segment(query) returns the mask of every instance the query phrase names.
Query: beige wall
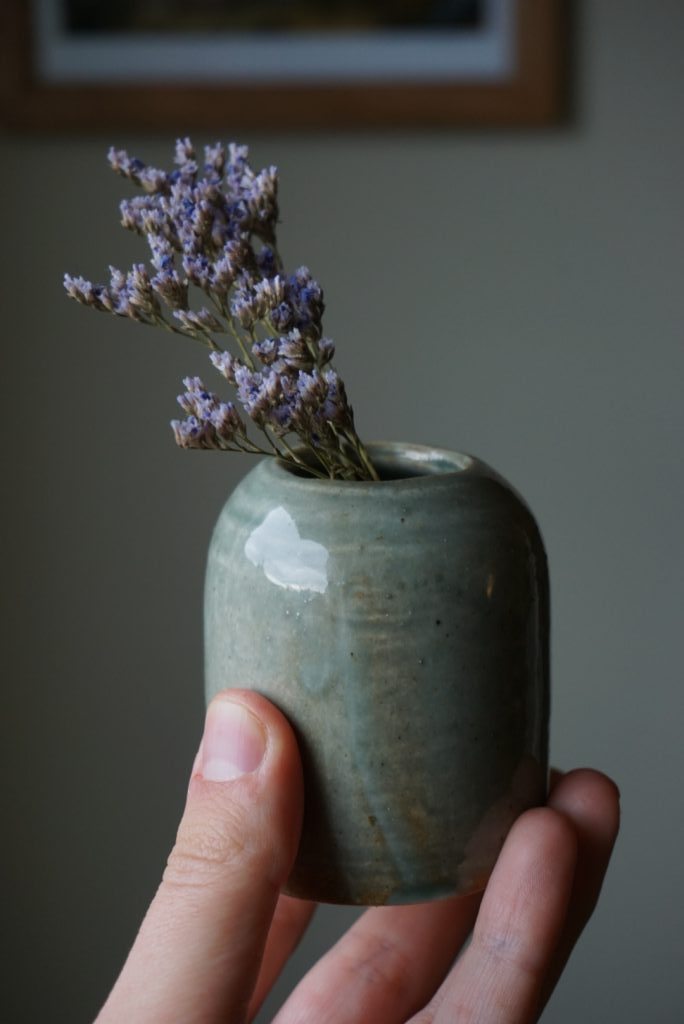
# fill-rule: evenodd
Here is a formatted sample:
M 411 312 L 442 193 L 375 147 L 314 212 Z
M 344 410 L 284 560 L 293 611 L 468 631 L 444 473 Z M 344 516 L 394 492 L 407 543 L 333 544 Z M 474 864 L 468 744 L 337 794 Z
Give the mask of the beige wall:
M 682 160 L 684 7 L 676 1 L 600 0 L 582 7 L 577 40 L 577 114 L 573 125 L 549 132 L 370 136 L 249 137 L 255 162 L 278 162 L 282 177 L 282 249 L 290 265 L 308 262 L 327 290 L 328 323 L 363 435 L 435 442 L 475 453 L 494 465 L 523 491 L 538 516 L 549 551 L 553 593 L 553 760 L 562 767 L 590 764 L 614 773 L 623 791 L 624 828 L 600 908 L 544 1020 L 551 1022 L 675 1021 L 684 1009 L 681 981 L 683 711 L 682 678 L 684 459 L 682 268 Z M 141 251 L 115 224 L 120 185 L 102 159 L 110 140 L 153 160 L 166 161 L 170 139 L 2 139 L 1 143 L 4 457 L 10 469 L 4 502 L 8 608 L 4 727 L 11 841 L 9 931 L 17 962 L 5 987 L 11 1021 L 85 1021 L 110 983 L 154 887 L 174 831 L 201 722 L 201 591 L 204 554 L 213 520 L 244 465 L 219 456 L 176 452 L 167 427 L 181 375 L 204 371 L 204 355 L 186 343 L 88 313 L 63 300 L 59 280 L 64 269 L 99 277 L 109 261 L 125 263 Z M 296 961 L 300 968 L 347 915 L 325 910 Z M 231 137 L 230 113 L 214 134 Z

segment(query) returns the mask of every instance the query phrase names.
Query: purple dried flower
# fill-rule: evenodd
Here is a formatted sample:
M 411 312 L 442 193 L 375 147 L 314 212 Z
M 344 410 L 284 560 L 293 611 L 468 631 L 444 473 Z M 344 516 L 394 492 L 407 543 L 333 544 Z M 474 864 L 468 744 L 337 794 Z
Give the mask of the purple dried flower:
M 334 370 L 328 370 L 322 373 L 316 367 L 310 372 L 300 371 L 296 379 L 296 390 L 293 398 L 289 395 L 292 407 L 292 428 L 318 445 L 325 446 L 334 442 L 335 434 L 331 427 L 344 431 L 353 431 L 353 415 L 348 403 L 343 383 Z
M 116 173 L 123 174 L 127 173 L 130 162 L 127 152 L 124 150 L 117 150 L 113 146 L 108 149 L 107 158 L 111 167 Z
M 236 435 L 245 436 L 246 432 L 244 423 L 237 412 L 232 402 L 220 403 L 211 411 L 209 419 L 217 435 L 220 439 L 228 442 L 233 440 Z
M 263 318 L 267 312 L 277 307 L 283 300 L 285 292 L 285 282 L 278 274 L 273 278 L 264 278 L 257 282 L 254 288 L 254 296 L 257 310 L 259 311 L 259 319 Z
M 147 193 L 153 194 L 166 191 L 168 187 L 168 178 L 164 171 L 149 166 L 137 158 L 130 158 L 126 150 L 117 150 L 112 146 L 108 153 L 108 159 L 113 170 L 134 183 L 144 188 Z
M 174 162 L 181 167 L 189 161 L 194 161 L 195 157 L 195 150 L 191 140 L 188 136 L 184 138 L 176 140 L 175 149 L 175 155 Z
M 172 420 L 170 424 L 174 433 L 176 442 L 181 448 L 213 450 L 239 450 L 239 446 L 233 448 L 230 442 L 234 442 L 237 435 L 244 436 L 244 424 L 238 419 L 241 430 L 235 425 L 233 414 L 215 409 L 211 419 L 201 420 L 192 415 L 183 420 Z
M 191 219 L 191 223 L 193 232 L 200 244 L 207 241 L 211 236 L 213 232 L 214 222 L 215 218 L 212 203 L 207 199 L 199 196 L 195 193 Z
M 185 256 L 193 257 L 202 254 L 202 240 L 195 233 L 191 221 L 187 219 L 179 219 L 176 223 L 180 249 Z
M 244 242 L 228 240 L 223 246 L 221 254 L 213 266 L 211 277 L 211 287 L 220 295 L 226 295 L 236 278 L 248 259 L 249 250 Z
M 315 367 L 312 372 L 300 371 L 297 380 L 297 393 L 303 409 L 310 413 L 314 413 L 320 407 L 327 396 L 327 387 L 323 378 Z
M 277 275 L 271 279 L 260 279 L 253 285 L 246 283 L 237 287 L 231 303 L 231 313 L 245 329 L 250 330 L 256 322 L 264 319 L 272 308 L 276 308 L 280 303 L 284 294 L 285 284 L 281 277 Z
M 145 164 L 139 158 L 130 158 L 126 150 L 110 147 L 107 156 L 113 170 L 117 173 L 137 183 L 139 173 L 145 168 Z
M 266 241 L 273 240 L 274 230 L 278 215 L 277 193 L 278 175 L 276 166 L 272 166 L 263 170 L 256 175 L 248 187 L 244 189 L 242 197 L 249 215 L 251 230 Z
M 115 294 L 126 287 L 126 275 L 119 269 L 110 264 L 109 268 L 110 276 L 110 292 Z
M 212 411 L 219 403 L 218 396 L 207 390 L 199 377 L 189 377 L 182 380 L 187 392 L 178 396 L 177 400 L 182 409 L 187 413 L 195 415 L 200 420 L 208 419 Z
M 152 285 L 147 269 L 144 264 L 134 264 L 128 274 L 126 280 L 127 297 L 130 304 L 141 312 L 148 315 L 155 315 L 159 313 L 159 304 Z
M 196 377 L 184 379 L 185 393 L 178 396 L 178 402 L 187 416 L 185 421 L 174 420 L 171 424 L 178 444 L 184 447 L 217 448 L 225 447 L 238 436 L 246 437 L 245 425 L 232 403 L 222 403 L 216 395 L 206 389 L 200 378 Z
M 282 302 L 277 306 L 271 310 L 270 319 L 273 326 L 279 333 L 285 333 L 294 327 L 296 316 L 295 311 L 291 305 L 287 302 Z
M 245 409 L 249 416 L 261 425 L 264 421 L 263 416 L 267 407 L 264 392 L 264 378 L 261 372 L 255 372 L 243 365 L 238 365 L 234 372 L 235 385 L 237 389 L 238 399 Z
M 299 330 L 295 328 L 279 339 L 279 356 L 295 371 L 312 369 L 313 361 L 309 350 Z
M 152 194 L 161 192 L 166 190 L 168 186 L 168 182 L 166 173 L 160 169 L 149 167 L 145 167 L 138 175 L 138 181 L 145 191 Z
M 272 427 L 277 436 L 281 436 L 295 429 L 296 405 L 292 399 L 286 398 L 273 407 L 270 412 L 270 420 Z
M 222 174 L 225 164 L 226 156 L 225 148 L 219 141 L 212 145 L 206 145 L 204 150 L 205 156 L 205 161 L 204 168 L 206 172 L 212 171 L 219 176 Z
M 182 309 L 174 309 L 173 315 L 185 328 L 191 332 L 200 331 L 204 333 L 215 332 L 223 332 L 225 328 L 221 322 L 205 307 L 197 311 Z
M 287 379 L 279 374 L 274 368 L 256 372 L 250 371 L 247 367 L 240 365 L 235 370 L 234 376 L 239 400 L 250 417 L 262 428 L 271 425 L 281 429 L 281 417 L 273 421 L 273 410 L 280 407 L 289 397 L 287 390 Z
M 185 421 L 176 420 L 172 420 L 170 424 L 173 430 L 176 442 L 179 447 L 191 449 L 194 448 L 199 449 L 207 447 L 204 441 L 207 432 L 206 425 L 199 422 L 196 417 L 190 416 Z
M 152 234 L 147 236 L 152 258 L 151 262 L 157 272 L 151 280 L 152 289 L 173 309 L 184 308 L 187 304 L 187 283 L 182 281 L 175 267 L 175 252 L 171 243 L 164 237 Z
M 250 290 L 243 288 L 236 292 L 231 301 L 230 306 L 231 315 L 248 331 L 252 328 L 258 317 L 257 308 L 254 295 Z
M 103 301 L 108 310 L 118 315 L 128 316 L 134 319 L 140 319 L 140 314 L 131 303 L 127 283 L 127 277 L 122 271 L 115 267 L 110 265 L 110 283 L 108 288 L 103 289 Z
M 185 306 L 187 302 L 187 286 L 181 279 L 177 271 L 173 268 L 167 270 L 159 271 L 151 280 L 151 284 L 154 290 L 166 303 L 169 307 L 175 311 Z
M 250 183 L 253 178 L 253 173 L 248 163 L 249 150 L 247 146 L 229 143 L 227 157 L 227 165 L 225 169 L 225 178 L 229 193 L 233 199 L 237 199 L 241 194 L 244 187 Z
M 205 290 L 208 288 L 213 278 L 213 269 L 209 261 L 206 256 L 200 254 L 192 256 L 188 255 L 184 255 L 182 259 L 182 267 L 188 281 Z
M 315 366 L 322 367 L 332 359 L 334 352 L 334 346 L 331 340 L 326 338 L 317 343 L 306 340 L 298 329 L 294 328 L 285 335 L 271 337 L 255 342 L 252 347 L 252 352 L 265 365 L 274 365 L 279 371 L 296 375 L 301 370 L 311 372 Z
M 256 257 L 257 266 L 263 277 L 274 277 L 278 269 L 276 255 L 272 247 L 268 245 L 263 245 Z
M 81 276 L 75 277 L 65 273 L 63 280 L 64 287 L 70 297 L 81 303 L 102 311 L 109 311 L 106 302 L 106 289 L 100 285 L 95 285 Z
M 138 196 L 122 200 L 119 205 L 122 226 L 127 229 L 142 234 L 147 233 L 146 218 L 153 214 L 156 207 L 154 198 L 150 196 Z
M 175 252 L 174 248 L 168 239 L 161 235 L 150 233 L 147 237 L 151 255 L 151 263 L 157 271 L 168 271 L 174 268 Z
M 177 236 L 172 225 L 164 215 L 159 206 L 155 205 L 141 210 L 139 216 L 142 230 L 146 235 L 149 244 L 152 238 L 165 238 L 175 250 L 179 247 Z
M 198 168 L 196 160 L 194 146 L 188 137 L 176 141 L 174 162 L 178 165 L 178 170 L 170 176 L 177 181 L 194 183 L 198 172 Z
M 268 338 L 254 343 L 252 347 L 252 353 L 265 365 L 272 365 L 279 356 L 279 339 L 275 338 Z
M 225 179 L 230 205 L 231 219 L 245 232 L 255 234 L 265 242 L 273 242 L 278 214 L 277 197 L 277 170 L 274 166 L 267 168 L 255 175 L 248 162 L 248 147 L 230 144 L 228 148 L 228 161 L 225 173 Z
M 239 364 L 228 351 L 216 351 L 210 353 L 209 357 L 215 368 L 231 383 L 235 384 L 235 370 Z
M 323 292 L 319 285 L 312 277 L 307 267 L 300 267 L 290 278 L 288 284 L 287 299 L 294 308 L 296 325 L 302 333 L 314 339 L 320 338 L 322 331 L 322 318 L 324 310 Z
M 255 172 L 249 164 L 247 146 L 215 144 L 204 148 L 200 174 L 197 155 L 189 137 L 176 140 L 175 168 L 168 173 L 149 166 L 120 149 L 108 152 L 111 166 L 118 173 L 144 190 L 144 195 L 124 200 L 120 205 L 122 226 L 146 238 L 150 253 L 149 268 L 138 262 L 126 273 L 111 266 L 108 287 L 66 274 L 64 284 L 69 295 L 87 306 L 178 330 L 162 313 L 162 299 L 183 331 L 208 344 L 214 367 L 234 386 L 247 414 L 273 438 L 293 432 L 318 453 L 319 469 L 333 476 L 367 476 L 373 473 L 353 426 L 353 416 L 341 381 L 329 365 L 334 353 L 333 343 L 322 335 L 323 291 L 305 266 L 286 278 L 275 247 L 278 180 L 275 166 Z M 185 391 L 178 399 L 187 419 L 172 423 L 177 442 L 184 447 L 256 450 L 235 407 L 207 391 L 199 378 L 187 378 Z M 230 319 L 244 362 L 219 349 L 212 335 L 226 330 L 224 319 Z M 216 309 L 189 309 L 189 287 L 201 289 Z M 286 445 L 279 452 L 289 458 Z
M 335 352 L 335 346 L 332 340 L 328 338 L 321 338 L 318 344 L 318 350 L 320 358 L 320 364 L 324 365 L 328 363 L 333 359 Z
M 255 298 L 250 304 L 254 319 L 261 319 L 268 314 L 270 322 L 275 330 L 283 334 L 296 327 L 305 338 L 309 344 L 315 345 L 322 336 L 322 318 L 324 310 L 323 293 L 319 285 L 311 276 L 307 268 L 302 267 L 286 281 L 278 275 L 271 279 L 263 279 L 253 287 Z M 269 285 L 269 281 L 278 283 Z
M 353 427 L 353 419 L 343 382 L 334 370 L 328 369 L 323 375 L 327 390 L 325 398 L 318 415 L 320 419 L 342 427 Z

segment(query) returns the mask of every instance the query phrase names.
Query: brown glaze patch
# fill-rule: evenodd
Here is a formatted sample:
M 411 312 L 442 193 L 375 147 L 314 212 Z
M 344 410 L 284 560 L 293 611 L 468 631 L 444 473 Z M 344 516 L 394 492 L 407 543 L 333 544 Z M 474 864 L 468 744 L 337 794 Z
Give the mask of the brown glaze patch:
M 425 809 L 417 803 L 403 809 L 404 819 L 416 847 L 420 849 L 427 849 L 431 844 L 431 839 L 434 840 L 434 825 Z

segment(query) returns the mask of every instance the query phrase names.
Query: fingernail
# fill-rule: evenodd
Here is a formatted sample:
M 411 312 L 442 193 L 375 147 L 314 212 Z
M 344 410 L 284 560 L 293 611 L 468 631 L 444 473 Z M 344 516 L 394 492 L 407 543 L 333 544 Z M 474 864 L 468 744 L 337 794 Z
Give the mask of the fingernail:
M 257 769 L 263 759 L 266 747 L 266 734 L 261 722 L 243 705 L 230 700 L 220 699 L 212 702 L 208 708 L 202 745 L 202 775 L 206 780 L 223 782 L 238 778 Z

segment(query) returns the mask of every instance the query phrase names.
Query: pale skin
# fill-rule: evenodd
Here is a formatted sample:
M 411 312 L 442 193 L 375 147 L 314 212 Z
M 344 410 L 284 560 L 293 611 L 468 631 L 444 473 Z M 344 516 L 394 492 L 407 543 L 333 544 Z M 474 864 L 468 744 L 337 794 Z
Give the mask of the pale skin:
M 614 783 L 599 771 L 582 769 L 554 774 L 547 806 L 528 811 L 514 823 L 484 893 L 420 905 L 368 909 L 298 984 L 274 1020 L 279 1024 L 461 1024 L 526 1024 L 537 1021 L 597 901 L 619 826 L 619 793 Z M 234 690 L 221 692 L 210 705 L 176 841 L 161 882 L 120 975 L 96 1023 L 135 1021 L 140 1024 L 239 1024 L 253 1019 L 307 926 L 315 905 L 280 894 L 296 853 L 303 803 L 301 767 L 297 745 L 289 724 L 275 707 L 253 692 Z M 472 941 L 455 964 L 455 957 L 472 931 Z

